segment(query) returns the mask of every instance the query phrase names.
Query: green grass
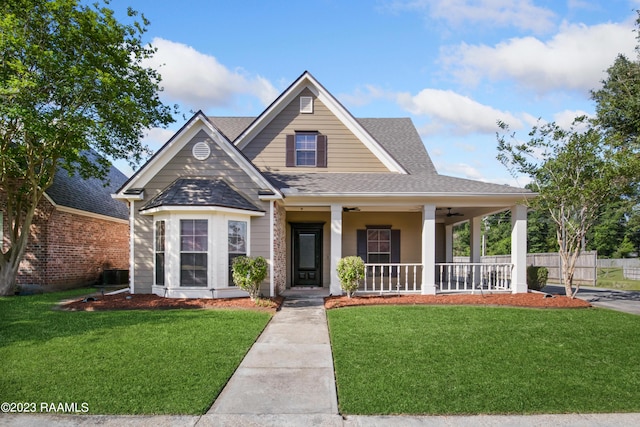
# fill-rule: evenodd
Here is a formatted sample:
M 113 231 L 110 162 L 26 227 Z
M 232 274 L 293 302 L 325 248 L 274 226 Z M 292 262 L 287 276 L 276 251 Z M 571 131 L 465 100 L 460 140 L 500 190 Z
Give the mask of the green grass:
M 597 268 L 597 286 L 603 288 L 627 290 L 640 290 L 640 281 L 636 280 L 632 280 L 624 278 L 623 269 L 616 267 L 610 268 Z
M 264 312 L 221 310 L 184 310 L 77 312 L 53 311 L 52 307 L 62 298 L 77 295 L 77 291 L 26 297 L 0 297 L 0 359 L 3 365 L 0 377 L 0 398 L 4 402 L 87 402 L 91 414 L 203 414 L 220 392 L 270 318 L 270 314 Z
M 501 414 L 625 412 L 640 412 L 640 317 L 602 309 L 537 310 L 516 308 L 419 306 L 413 307 L 372 307 L 346 308 L 328 311 L 340 411 L 346 414 Z

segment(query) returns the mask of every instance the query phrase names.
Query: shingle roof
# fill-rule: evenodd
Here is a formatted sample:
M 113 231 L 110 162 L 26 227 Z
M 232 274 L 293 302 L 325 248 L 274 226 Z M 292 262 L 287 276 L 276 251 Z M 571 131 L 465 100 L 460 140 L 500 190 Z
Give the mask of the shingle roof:
M 209 117 L 209 118 L 227 138 L 228 140 L 233 142 L 256 118 L 254 117 Z
M 475 195 L 476 194 L 519 194 L 528 193 L 530 191 L 520 188 L 435 174 L 419 174 L 413 175 L 374 173 L 320 173 L 262 172 L 265 176 L 273 182 L 275 186 L 282 189 L 285 193 L 293 191 L 299 194 L 364 194 L 392 193 L 397 194 L 443 194 L 450 193 Z
M 56 205 L 77 209 L 83 211 L 112 217 L 120 219 L 128 219 L 128 209 L 126 204 L 110 197 L 127 181 L 127 177 L 114 166 L 111 166 L 105 180 L 94 178 L 84 178 L 77 174 L 71 175 L 63 168 L 59 168 L 56 172 L 52 186 L 46 190 L 46 194 L 51 198 Z M 92 161 L 97 161 L 97 152 L 88 152 L 84 154 Z
M 444 194 L 448 193 L 465 194 L 518 194 L 531 193 L 526 189 L 442 175 L 438 174 L 422 141 L 410 118 L 360 118 L 356 119 L 371 136 L 409 172 L 408 174 L 386 173 L 315 173 L 306 171 L 300 172 L 262 172 L 277 188 L 284 189 L 289 188 L 300 194 L 326 194 L 355 193 L 364 194 L 383 193 Z M 254 117 L 210 117 L 211 121 L 232 141 L 238 137 L 253 121 Z
M 262 212 L 262 210 L 258 208 L 236 191 L 231 188 L 222 178 L 179 178 L 163 190 L 140 209 L 142 211 L 163 206 L 215 206 Z

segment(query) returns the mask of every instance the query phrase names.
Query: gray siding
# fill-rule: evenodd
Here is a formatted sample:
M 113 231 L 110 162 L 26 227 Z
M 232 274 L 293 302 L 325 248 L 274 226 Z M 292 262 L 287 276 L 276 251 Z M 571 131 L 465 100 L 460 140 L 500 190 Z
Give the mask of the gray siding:
M 146 292 L 150 293 L 153 280 L 154 256 L 153 246 L 154 230 L 153 217 L 139 214 L 137 210 L 179 177 L 200 177 L 204 176 L 221 177 L 250 200 L 253 204 L 266 212 L 263 217 L 252 217 L 251 222 L 250 250 L 252 256 L 262 256 L 268 259 L 270 254 L 269 245 L 269 204 L 259 200 L 258 193 L 259 187 L 216 143 L 212 141 L 204 131 L 200 131 L 195 137 L 191 139 L 145 187 L 145 200 L 136 202 L 135 233 L 135 276 L 136 292 L 142 293 Z M 211 154 L 207 160 L 201 161 L 195 159 L 192 155 L 192 148 L 195 143 L 207 140 L 211 148 Z M 264 286 L 268 293 L 269 286 L 267 278 Z
M 368 148 L 321 102 L 306 88 L 243 149 L 244 154 L 260 169 L 272 171 L 297 171 L 306 170 L 310 172 L 388 172 L 388 170 Z M 304 168 L 286 167 L 285 159 L 286 151 L 286 135 L 298 131 L 317 131 L 327 136 L 327 168 Z M 299 96 L 312 96 L 314 100 L 314 114 L 303 114 L 299 112 Z

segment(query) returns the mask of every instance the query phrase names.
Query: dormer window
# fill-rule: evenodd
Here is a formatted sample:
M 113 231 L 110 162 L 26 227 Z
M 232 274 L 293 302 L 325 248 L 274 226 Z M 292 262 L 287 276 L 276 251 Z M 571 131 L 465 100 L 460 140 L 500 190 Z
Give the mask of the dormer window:
M 286 135 L 286 167 L 314 167 L 323 168 L 327 166 L 327 137 L 315 131 L 300 131 L 292 135 Z

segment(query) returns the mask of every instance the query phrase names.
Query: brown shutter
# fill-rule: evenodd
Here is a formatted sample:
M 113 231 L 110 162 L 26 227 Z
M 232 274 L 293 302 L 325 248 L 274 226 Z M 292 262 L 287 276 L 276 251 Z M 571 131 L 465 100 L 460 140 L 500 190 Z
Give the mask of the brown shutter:
M 295 140 L 294 135 L 286 135 L 286 166 L 289 167 L 295 167 Z
M 317 155 L 316 163 L 317 167 L 327 167 L 327 139 L 326 135 L 317 135 L 317 150 L 316 157 Z
M 359 229 L 361 230 L 357 230 L 357 256 L 363 259 L 366 264 L 367 260 L 367 234 L 366 230 Z

